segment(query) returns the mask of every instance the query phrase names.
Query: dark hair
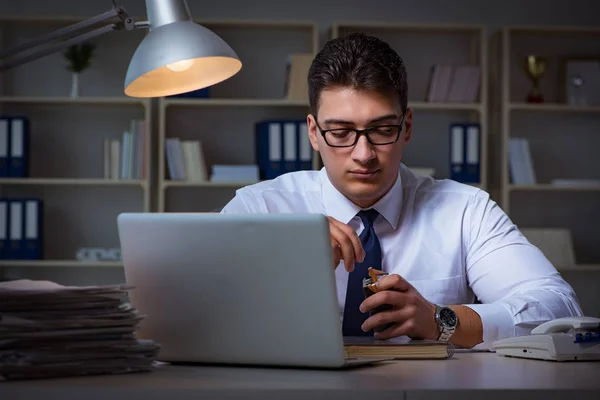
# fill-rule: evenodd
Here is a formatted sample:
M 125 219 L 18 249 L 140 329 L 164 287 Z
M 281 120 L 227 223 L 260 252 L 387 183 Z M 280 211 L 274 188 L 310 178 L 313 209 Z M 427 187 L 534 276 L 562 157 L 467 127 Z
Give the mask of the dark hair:
M 353 33 L 345 36 L 329 40 L 315 57 L 309 70 L 308 79 L 309 102 L 312 114 L 316 115 L 319 105 L 319 100 L 322 90 L 332 87 L 349 87 L 359 90 L 374 90 L 384 93 L 397 94 L 403 113 L 407 109 L 407 79 L 405 67 L 403 61 L 396 51 L 391 48 L 389 44 L 378 38 L 361 33 Z

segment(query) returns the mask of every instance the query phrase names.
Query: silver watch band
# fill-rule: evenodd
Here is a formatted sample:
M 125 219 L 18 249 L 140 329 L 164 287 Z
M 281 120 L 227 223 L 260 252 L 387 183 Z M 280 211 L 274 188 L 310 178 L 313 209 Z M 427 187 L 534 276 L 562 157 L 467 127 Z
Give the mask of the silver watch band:
M 453 328 L 452 330 L 440 327 L 441 333 L 440 331 L 440 335 L 437 341 L 446 342 L 450 339 L 454 332 Z
M 448 342 L 450 338 L 451 338 L 455 331 L 456 327 L 449 327 L 445 326 L 440 319 L 440 311 L 447 307 L 440 305 L 436 305 L 435 318 L 437 323 L 440 330 L 440 334 L 437 340 L 441 342 Z

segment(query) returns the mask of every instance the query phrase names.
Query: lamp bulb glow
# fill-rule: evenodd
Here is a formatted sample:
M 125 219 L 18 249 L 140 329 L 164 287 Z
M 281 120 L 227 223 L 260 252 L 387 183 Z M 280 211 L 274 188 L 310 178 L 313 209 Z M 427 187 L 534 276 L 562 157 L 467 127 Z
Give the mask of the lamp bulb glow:
M 189 59 L 191 60 L 184 60 L 176 62 L 169 64 L 168 63 L 166 67 L 175 72 L 179 72 L 184 71 L 188 69 L 192 66 L 193 62 L 193 60 Z

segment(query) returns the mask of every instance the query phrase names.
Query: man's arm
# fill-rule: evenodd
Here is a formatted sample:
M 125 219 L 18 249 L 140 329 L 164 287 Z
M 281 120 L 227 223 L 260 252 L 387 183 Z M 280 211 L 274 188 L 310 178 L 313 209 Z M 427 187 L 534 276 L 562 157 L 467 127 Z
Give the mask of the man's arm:
M 519 232 L 506 215 L 484 192 L 479 192 L 470 206 L 469 216 L 465 223 L 465 236 L 466 270 L 469 285 L 482 304 L 449 305 L 457 312 L 458 325 L 449 342 L 462 347 L 470 348 L 482 343 L 486 347 L 491 347 L 495 340 L 529 333 L 532 328 L 546 321 L 567 316 L 582 315 L 581 310 L 574 292 L 539 249 L 534 246 Z M 382 304 L 392 305 L 393 309 L 378 313 L 368 318 L 363 325 L 363 330 L 367 331 L 377 326 L 393 322 L 393 326 L 383 332 L 377 332 L 374 336 L 383 339 L 406 335 L 410 337 L 436 340 L 439 336 L 439 329 L 435 319 L 435 306 L 421 295 L 412 285 L 399 275 L 389 275 L 378 282 L 380 291 L 366 299 L 361 306 L 361 311 L 366 312 Z
M 466 250 L 466 266 L 469 285 L 482 304 L 463 305 L 475 313 L 481 320 L 482 335 L 481 340 L 489 347 L 495 340 L 520 335 L 529 334 L 532 328 L 546 321 L 567 316 L 583 315 L 576 296 L 570 285 L 564 281 L 558 272 L 541 251 L 527 240 L 498 205 L 484 192 L 480 192 L 474 197 L 469 216 L 470 220 L 465 223 Z M 462 333 L 459 337 L 464 336 L 466 341 L 475 341 L 478 329 L 475 314 L 464 311 L 469 326 L 462 327 L 468 333 Z

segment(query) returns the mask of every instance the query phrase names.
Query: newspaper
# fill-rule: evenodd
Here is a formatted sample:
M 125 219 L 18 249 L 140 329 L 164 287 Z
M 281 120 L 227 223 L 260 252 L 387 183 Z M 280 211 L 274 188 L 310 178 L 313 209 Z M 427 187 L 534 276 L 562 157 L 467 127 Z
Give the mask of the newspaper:
M 154 367 L 160 346 L 152 340 L 136 338 L 135 332 L 144 317 L 128 303 L 128 292 L 134 288 L 126 285 L 92 286 L 64 286 L 48 281 L 17 280 L 0 283 L 0 381 L 102 374 L 115 374 L 151 371 Z

